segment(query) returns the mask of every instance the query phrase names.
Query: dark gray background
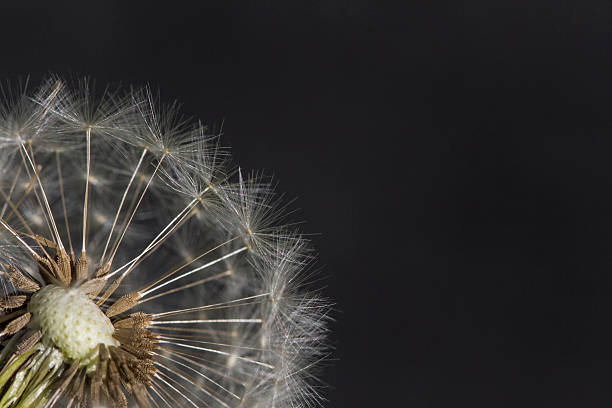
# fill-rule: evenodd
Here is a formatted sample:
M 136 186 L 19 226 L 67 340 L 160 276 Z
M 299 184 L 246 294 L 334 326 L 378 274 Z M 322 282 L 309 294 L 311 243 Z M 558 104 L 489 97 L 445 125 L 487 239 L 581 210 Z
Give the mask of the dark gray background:
M 298 215 L 319 250 L 325 294 L 337 303 L 332 338 L 336 360 L 326 372 L 328 407 L 425 407 L 608 406 L 612 401 L 611 260 L 612 234 L 612 3 L 595 1 L 488 1 L 412 2 L 406 5 L 355 0 L 351 1 L 178 2 L 93 2 L 2 5 L 0 20 L 0 76 L 13 79 L 30 73 L 33 83 L 50 72 L 66 75 L 90 74 L 99 83 L 151 84 L 168 101 L 179 99 L 185 112 L 216 124 L 225 118 L 225 139 L 244 168 L 263 169 L 276 175 L 287 197 L 297 197 Z

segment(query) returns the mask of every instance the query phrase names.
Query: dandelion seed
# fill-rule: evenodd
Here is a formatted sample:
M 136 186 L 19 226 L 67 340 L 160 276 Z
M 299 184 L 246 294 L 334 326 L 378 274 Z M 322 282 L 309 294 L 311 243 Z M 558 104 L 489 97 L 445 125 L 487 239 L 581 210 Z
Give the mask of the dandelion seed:
M 312 407 L 322 402 L 313 369 L 324 356 L 328 304 L 312 293 L 302 292 L 311 255 L 303 238 L 280 224 L 284 208 L 273 203 L 273 187 L 258 174 L 248 175 L 230 165 L 228 153 L 201 123 L 192 123 L 179 115 L 177 104 L 164 108 L 151 90 L 105 90 L 98 99 L 92 82 L 84 79 L 73 90 L 61 78 L 51 77 L 32 95 L 3 88 L 0 114 L 0 408 L 113 406 L 118 407 Z

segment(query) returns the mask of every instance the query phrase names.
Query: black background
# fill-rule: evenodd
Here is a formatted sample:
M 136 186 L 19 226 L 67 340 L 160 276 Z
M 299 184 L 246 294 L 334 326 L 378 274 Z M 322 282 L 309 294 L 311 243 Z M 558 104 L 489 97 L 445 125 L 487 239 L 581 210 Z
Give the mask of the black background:
M 244 169 L 263 169 L 279 178 L 279 189 L 297 200 L 299 215 L 319 250 L 325 294 L 336 302 L 331 339 L 336 348 L 334 360 L 324 375 L 330 407 L 564 406 L 603 407 L 612 403 L 612 275 L 612 3 L 593 1 L 496 1 L 416 2 L 406 5 L 356 0 L 348 1 L 172 2 L 50 2 L 44 6 L 24 1 L 2 6 L 0 20 L 0 76 L 13 79 L 29 74 L 34 82 L 51 72 L 66 75 L 90 75 L 100 83 L 149 84 L 161 90 L 164 100 L 181 100 L 184 112 L 213 122 L 225 119 L 225 139 Z

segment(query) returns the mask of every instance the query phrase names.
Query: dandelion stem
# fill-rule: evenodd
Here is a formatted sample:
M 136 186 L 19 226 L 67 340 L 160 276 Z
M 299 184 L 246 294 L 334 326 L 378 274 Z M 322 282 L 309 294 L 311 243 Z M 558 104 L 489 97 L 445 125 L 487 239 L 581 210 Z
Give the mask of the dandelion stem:
M 183 324 L 206 323 L 262 323 L 262 319 L 196 319 L 192 320 L 181 320 L 163 321 L 151 322 L 151 325 L 176 324 Z
M 240 238 L 241 234 L 224 242 L 212 248 L 205 251 L 196 257 L 192 259 L 171 271 L 165 274 L 150 284 L 141 289 L 141 291 L 145 291 L 156 285 L 171 276 L 193 263 L 205 256 L 218 249 L 225 245 L 226 245 L 239 238 Z
M 8 204 L 8 199 L 9 201 L 12 196 L 13 192 L 21 173 L 23 167 L 19 167 L 16 174 L 13 182 L 9 191 L 8 195 L 6 199 L 7 201 L 4 205 L 1 212 L 0 213 L 0 219 L 3 218 Z
M 179 314 L 188 312 L 192 312 L 210 309 L 220 306 L 232 304 L 248 300 L 262 297 L 269 296 L 269 293 L 262 293 L 264 294 L 255 295 L 234 300 L 230 301 L 201 306 L 196 307 L 178 310 L 164 312 L 150 315 L 154 318 L 152 319 L 157 319 L 161 317 Z M 240 306 L 243 304 L 233 305 L 236 306 Z M 156 324 L 156 322 L 152 322 L 151 324 Z M 164 321 L 158 322 L 163 323 Z
M 158 371 L 157 375 L 156 373 L 156 378 L 163 382 L 166 385 L 184 398 L 192 405 L 196 408 L 200 408 L 184 394 L 178 390 L 176 388 L 160 377 L 160 375 L 164 375 L 166 378 L 171 379 L 167 375 L 162 373 Z
M 219 365 L 225 368 L 225 365 L 220 363 L 203 357 L 199 354 L 196 355 L 167 348 L 164 348 L 163 351 L 167 354 L 175 356 L 191 363 L 196 366 L 211 372 L 219 376 L 226 378 L 230 380 L 236 384 L 246 387 L 246 383 L 218 370 L 214 369 L 211 365 Z M 246 376 L 253 377 L 253 374 L 242 373 Z M 203 361 L 207 363 L 207 364 L 202 363 L 198 361 Z
M 157 325 L 159 326 L 152 327 L 150 328 L 159 331 L 161 331 L 178 332 L 176 331 L 194 333 L 207 334 L 221 337 L 224 336 L 228 338 L 232 338 L 236 334 L 232 331 L 217 329 L 218 328 L 212 329 L 196 329 L 188 327 L 171 327 L 173 326 L 166 327 Z
M 167 407 L 169 406 L 173 406 L 173 405 L 168 402 L 157 390 L 159 388 L 161 391 L 161 387 L 159 387 L 156 383 L 156 386 L 152 387 L 151 388 L 152 391 L 165 403 Z M 175 402 L 174 406 L 178 406 L 178 405 L 175 400 Z M 152 401 L 157 405 L 154 399 Z
M 42 194 L 48 216 L 51 222 L 55 236 L 57 240 L 58 249 L 63 251 L 64 247 L 51 210 L 46 194 L 39 176 L 36 167 L 33 162 L 33 161 L 23 143 L 21 143 L 21 147 L 34 173 L 40 189 Z
M 85 254 L 86 252 L 86 246 L 87 224 L 88 212 L 89 190 L 90 173 L 91 165 L 91 127 L 88 127 L 86 131 L 86 176 L 85 191 L 83 207 L 83 218 L 82 241 L 82 253 Z
M 181 212 L 182 216 L 180 213 L 172 220 L 170 222 L 138 256 L 130 261 L 131 264 L 128 270 L 123 274 L 125 275 L 135 268 L 143 259 L 147 254 L 147 256 L 154 250 L 162 243 L 180 227 L 187 218 L 193 215 L 191 211 L 195 206 L 197 199 L 191 201 Z
M 26 249 L 37 259 L 39 255 L 21 238 L 19 234 L 14 231 L 11 227 L 2 220 L 0 218 L 0 224 L 6 228 Z
M 73 246 L 71 238 L 69 223 L 67 213 L 67 209 L 65 200 L 65 196 L 63 184 L 63 179 L 62 175 L 60 158 L 60 154 L 59 150 L 56 150 L 56 162 L 58 174 L 58 178 L 60 190 L 61 199 L 66 229 L 71 254 L 74 253 Z
M 226 271 L 219 274 L 190 283 L 177 288 L 171 289 L 161 293 L 153 296 L 146 299 L 140 299 L 138 303 L 141 304 L 148 301 L 173 293 L 180 291 L 214 280 L 231 275 L 233 272 L 231 269 Z
M 171 381 L 187 392 L 188 392 L 203 404 L 208 406 L 193 390 L 199 388 L 192 379 L 182 374 L 182 372 L 178 369 L 172 369 L 160 362 L 156 360 L 155 365 L 164 369 L 175 376 L 180 378 L 185 381 L 189 384 L 195 388 L 188 388 L 181 384 L 180 382 L 161 371 L 157 371 L 163 375 Z M 226 407 L 229 408 L 225 403 L 222 404 Z M 209 394 L 205 390 L 201 390 L 203 391 Z
M 118 208 L 111 228 L 105 245 L 103 253 L 100 259 L 100 264 L 102 264 L 104 259 L 110 242 L 118 219 L 129 190 L 138 171 L 148 150 L 149 149 L 144 148 L 136 167 L 132 173 L 131 177 L 128 184 L 125 189 L 120 204 Z
M 40 170 L 34 161 L 33 164 L 36 169 L 32 178 L 32 186 L 34 193 L 37 202 L 42 213 L 43 217 L 53 241 L 56 243 L 57 241 L 50 224 L 48 215 L 45 208 L 42 203 L 38 193 L 34 187 L 38 178 Z M 21 148 L 19 151 L 21 155 L 22 160 L 28 176 L 30 176 L 30 172 L 28 164 Z M 29 192 L 29 191 L 24 194 L 24 199 Z
M 36 185 L 36 177 L 34 177 L 30 176 L 30 180 L 24 192 L 15 205 L 15 208 L 19 208 L 24 201 L 27 197 L 33 190 L 35 185 Z M 7 220 L 14 214 L 14 211 L 8 215 Z M 40 202 L 37 196 L 37 200 Z M 29 170 L 28 172 L 27 171 L 29 177 Z
M 161 343 L 168 344 L 188 348 L 194 349 L 207 352 L 228 356 L 234 357 L 237 359 L 245 361 L 261 366 L 271 369 L 275 369 L 272 365 L 251 359 L 226 352 L 219 350 L 208 348 L 190 345 L 182 343 L 165 341 L 160 341 L 157 343 Z
M 166 231 L 174 225 L 178 225 L 182 221 L 197 202 L 197 199 L 194 199 L 174 217 L 154 239 L 148 245 L 140 254 L 112 272 L 106 276 L 108 279 L 125 268 L 130 267 L 123 275 L 127 275 L 131 271 L 131 267 L 151 249 L 159 243 L 158 241 L 164 240 L 168 235 L 174 231 L 174 229 L 166 233 Z
M 159 168 L 161 165 L 165 157 L 165 154 L 160 157 L 159 161 L 150 177 L 133 210 L 128 220 L 126 225 L 123 230 L 115 245 L 114 249 L 108 262 L 112 264 L 112 262 L 121 243 L 124 237 L 126 232 L 129 228 L 130 224 L 142 201 Z M 108 274 L 107 277 L 111 277 Z
M 204 374 L 186 364 L 171 358 L 159 353 L 153 353 L 158 356 L 166 359 L 176 364 L 186 368 L 195 373 L 203 378 L 221 389 L 235 398 L 239 400 L 241 398 L 233 393 Z M 218 397 L 209 392 L 205 389 L 201 388 L 203 392 L 213 398 L 224 406 L 229 408 L 229 406 L 218 398 Z
M 248 249 L 248 247 L 244 246 L 221 257 L 215 260 L 193 269 L 178 276 L 141 293 L 140 293 L 142 297 L 167 285 L 173 282 L 183 278 L 218 263 L 219 262 L 238 254 Z
M 200 344 L 206 344 L 214 346 L 219 346 L 239 349 L 243 350 L 266 351 L 270 351 L 270 350 L 259 348 L 243 346 L 239 346 L 234 344 L 230 344 L 211 342 L 196 340 L 189 338 L 182 337 L 162 336 L 160 335 L 156 338 L 164 340 L 176 340 L 192 342 Z M 250 319 L 253 320 L 262 320 L 260 319 Z M 193 337 L 195 336 L 190 336 Z
M 15 205 L 11 200 L 9 196 L 0 188 L 0 194 L 4 198 L 5 202 L 5 206 L 10 206 L 12 210 L 11 215 L 15 214 L 19 220 L 25 227 L 29 234 L 34 235 L 35 235 L 33 231 L 30 226 L 21 213 Z M 2 216 L 0 216 L 0 219 L 2 219 Z

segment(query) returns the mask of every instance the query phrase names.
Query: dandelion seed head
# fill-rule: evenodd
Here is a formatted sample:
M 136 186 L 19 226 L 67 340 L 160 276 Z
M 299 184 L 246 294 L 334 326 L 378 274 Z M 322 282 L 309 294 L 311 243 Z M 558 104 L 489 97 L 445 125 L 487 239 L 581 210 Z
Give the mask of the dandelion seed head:
M 53 75 L 32 93 L 24 86 L 0 88 L 4 100 L 0 105 L 0 335 L 0 369 L 16 375 L 0 377 L 0 403 L 3 407 L 36 406 L 241 407 L 312 407 L 322 402 L 315 367 L 327 354 L 325 341 L 329 304 L 307 288 L 312 253 L 303 237 L 290 225 L 283 225 L 288 208 L 278 202 L 273 183 L 261 173 L 244 171 L 234 165 L 218 134 L 210 134 L 206 125 L 182 116 L 178 104 L 166 104 L 150 89 L 98 87 L 88 78 L 72 84 Z

